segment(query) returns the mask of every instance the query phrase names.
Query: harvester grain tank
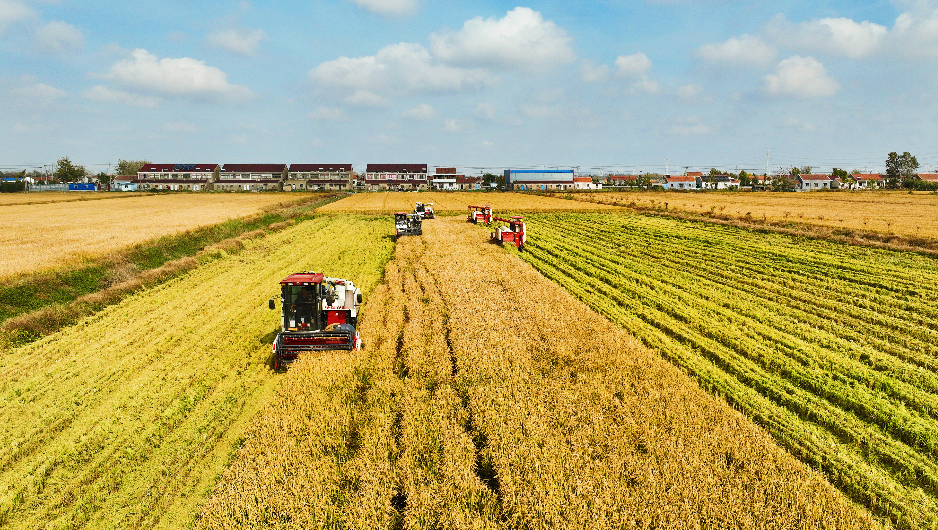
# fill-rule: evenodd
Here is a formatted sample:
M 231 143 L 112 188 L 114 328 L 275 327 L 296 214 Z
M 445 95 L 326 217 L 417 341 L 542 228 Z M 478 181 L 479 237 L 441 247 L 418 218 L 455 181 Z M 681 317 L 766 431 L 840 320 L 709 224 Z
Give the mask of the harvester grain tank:
M 423 219 L 434 219 L 435 217 L 433 209 L 433 203 L 425 203 L 417 202 L 415 207 L 414 214 L 419 216 Z
M 395 212 L 395 239 L 407 235 L 422 235 L 422 220 L 420 215 L 411 213 L 401 212 Z
M 509 243 L 514 245 L 519 249 L 523 249 L 526 242 L 526 227 L 522 216 L 512 216 L 510 220 L 497 217 L 493 220 L 508 223 L 508 226 L 498 226 L 495 231 L 491 233 L 491 239 L 501 244 Z
M 489 224 L 491 223 L 493 218 L 492 209 L 490 205 L 476 206 L 470 206 L 468 206 L 468 213 L 467 222 Z
M 362 299 L 361 291 L 349 280 L 325 277 L 322 273 L 302 272 L 289 275 L 281 281 L 281 331 L 273 342 L 274 369 L 278 369 L 296 359 L 302 351 L 355 350 L 361 347 L 360 337 L 356 329 L 358 312 Z M 276 308 L 275 302 L 272 297 L 269 301 L 270 310 Z

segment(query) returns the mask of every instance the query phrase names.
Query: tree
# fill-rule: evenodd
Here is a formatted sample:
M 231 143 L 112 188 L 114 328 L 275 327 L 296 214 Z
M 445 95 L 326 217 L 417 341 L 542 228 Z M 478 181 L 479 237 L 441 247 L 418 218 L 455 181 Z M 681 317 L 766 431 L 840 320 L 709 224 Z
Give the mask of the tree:
M 86 169 L 82 166 L 73 164 L 68 157 L 63 157 L 57 161 L 56 166 L 55 176 L 61 183 L 74 182 L 79 180 L 87 175 Z
M 852 189 L 853 185 L 856 181 L 852 174 L 848 173 L 846 170 L 834 167 L 831 174 L 832 179 L 839 178 L 843 183 L 848 185 L 848 187 Z
M 145 160 L 121 160 L 118 161 L 117 168 L 117 174 L 121 176 L 136 176 L 142 167 L 150 163 Z
M 102 188 L 106 187 L 110 190 L 110 185 L 113 179 L 112 176 L 104 172 L 100 172 L 96 177 L 98 182 Z
M 738 176 L 741 186 L 752 186 L 752 180 L 749 175 L 745 170 L 741 170 Z
M 887 157 L 886 162 L 886 186 L 894 189 L 899 187 L 900 183 L 905 187 L 911 188 L 919 165 L 916 158 L 908 152 L 899 155 L 895 152 L 890 152 Z
M 790 192 L 795 191 L 795 178 L 791 175 L 778 175 L 773 180 L 771 186 L 772 191 L 785 192 Z

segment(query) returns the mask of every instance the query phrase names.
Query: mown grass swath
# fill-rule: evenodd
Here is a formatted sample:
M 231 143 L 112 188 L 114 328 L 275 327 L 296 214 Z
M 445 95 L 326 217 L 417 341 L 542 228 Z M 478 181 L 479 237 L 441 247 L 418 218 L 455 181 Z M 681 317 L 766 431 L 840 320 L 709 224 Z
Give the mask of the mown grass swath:
M 899 253 L 745 231 L 736 228 L 635 215 L 559 214 L 527 217 L 531 233 L 524 259 L 696 378 L 702 386 L 753 418 L 797 456 L 821 471 L 852 498 L 903 528 L 931 528 L 938 524 L 938 300 L 934 287 L 938 281 L 935 260 L 910 253 Z
M 254 424 L 238 454 L 202 512 L 200 528 L 328 527 L 343 528 L 877 528 L 869 514 L 849 501 L 820 476 L 777 446 L 771 438 L 740 414 L 702 391 L 692 380 L 516 257 L 488 243 L 488 231 L 451 217 L 424 223 L 424 235 L 400 240 L 380 286 L 366 303 L 360 327 L 366 347 L 362 351 L 302 358 L 286 375 L 280 398 Z
M 267 309 L 267 299 L 278 292 L 280 279 L 300 269 L 322 270 L 339 277 L 353 278 L 369 297 L 392 253 L 393 241 L 387 235 L 388 218 L 331 216 L 314 218 L 268 236 L 246 241 L 242 252 L 214 261 L 152 289 L 144 290 L 55 334 L 0 355 L 0 484 L 0 526 L 14 528 L 148 528 L 189 526 L 240 442 L 251 417 L 268 404 L 281 378 L 269 369 L 271 342 L 278 328 L 278 313 Z

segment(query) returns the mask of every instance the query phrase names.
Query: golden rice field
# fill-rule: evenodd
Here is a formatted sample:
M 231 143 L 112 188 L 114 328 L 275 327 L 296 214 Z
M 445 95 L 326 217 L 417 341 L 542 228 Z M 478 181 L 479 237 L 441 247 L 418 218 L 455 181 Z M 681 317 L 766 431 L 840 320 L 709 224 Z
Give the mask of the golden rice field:
M 22 204 L 38 204 L 56 202 L 70 202 L 100 200 L 107 200 L 119 198 L 124 198 L 145 195 L 141 192 L 104 193 L 90 192 L 44 191 L 42 192 L 16 193 L 6 193 L 0 194 L 0 207 L 4 206 Z
M 100 255 L 144 241 L 261 212 L 267 207 L 295 202 L 299 198 L 293 195 L 271 194 L 162 194 L 127 198 L 118 194 L 112 199 L 13 205 L 0 208 L 0 225 L 4 228 L 0 233 L 0 279 L 21 273 L 62 266 Z
M 253 421 L 244 442 L 201 512 L 198 528 L 800 528 L 875 528 L 880 525 L 817 474 L 777 446 L 770 436 L 724 402 L 709 396 L 690 378 L 512 254 L 489 244 L 487 231 L 452 216 L 424 223 L 424 236 L 401 238 L 380 285 L 368 300 L 360 325 L 366 347 L 362 351 L 301 358 L 286 374 L 277 397 Z
M 785 221 L 848 229 L 917 237 L 938 238 L 938 193 L 877 190 L 873 191 L 805 192 L 801 193 L 743 192 L 622 192 L 576 193 L 571 195 L 577 200 L 627 206 L 633 203 L 639 207 L 668 209 L 701 214 L 713 213 L 743 219 L 750 218 L 774 222 Z
M 491 205 L 496 214 L 505 214 L 511 212 L 541 212 L 574 210 L 579 211 L 600 211 L 617 209 L 617 207 L 603 204 L 571 201 L 550 197 L 522 194 L 498 192 L 421 192 L 417 193 L 397 192 L 374 192 L 372 193 L 357 193 L 341 200 L 318 208 L 316 212 L 327 213 L 344 212 L 370 214 L 392 214 L 399 211 L 412 212 L 416 202 L 433 203 L 434 211 L 438 213 L 466 213 L 469 205 Z
M 374 289 L 393 250 L 385 218 L 330 216 L 310 220 L 260 239 L 247 240 L 241 253 L 209 263 L 158 287 L 134 295 L 74 325 L 27 346 L 1 352 L 0 363 L 0 528 L 189 528 L 238 446 L 251 419 L 266 408 L 282 406 L 274 397 L 283 377 L 269 370 L 270 344 L 278 325 L 278 315 L 267 309 L 267 299 L 279 292 L 279 280 L 300 269 L 327 270 L 336 276 L 354 278 L 367 297 Z

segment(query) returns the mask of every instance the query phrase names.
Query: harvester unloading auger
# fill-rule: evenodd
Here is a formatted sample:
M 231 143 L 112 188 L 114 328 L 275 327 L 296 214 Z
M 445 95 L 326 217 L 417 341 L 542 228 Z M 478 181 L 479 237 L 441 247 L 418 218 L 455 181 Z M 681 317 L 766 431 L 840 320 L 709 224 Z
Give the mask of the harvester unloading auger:
M 469 212 L 468 213 L 467 222 L 489 224 L 491 223 L 493 217 L 491 205 L 476 206 L 468 205 Z
M 523 248 L 526 242 L 526 227 L 522 216 L 511 216 L 510 220 L 496 217 L 495 216 L 494 221 L 507 222 L 509 226 L 498 226 L 495 231 L 491 233 L 491 239 L 501 244 L 509 243 L 515 245 L 519 250 Z
M 322 273 L 305 272 L 292 274 L 281 280 L 281 331 L 273 342 L 274 369 L 278 369 L 295 360 L 302 351 L 355 350 L 361 347 L 360 337 L 356 329 L 358 312 L 362 299 L 361 291 L 349 280 L 325 277 Z M 269 309 L 275 309 L 275 301 L 273 297 L 269 301 Z

